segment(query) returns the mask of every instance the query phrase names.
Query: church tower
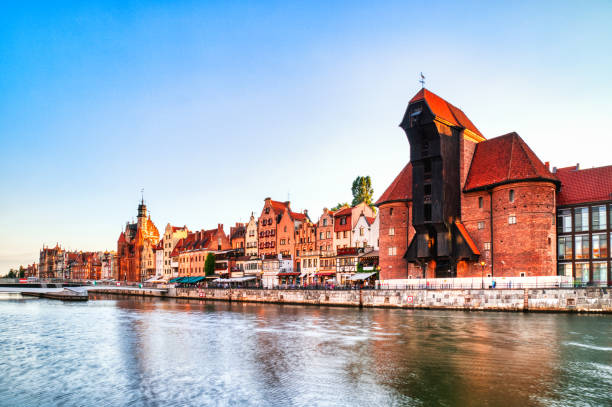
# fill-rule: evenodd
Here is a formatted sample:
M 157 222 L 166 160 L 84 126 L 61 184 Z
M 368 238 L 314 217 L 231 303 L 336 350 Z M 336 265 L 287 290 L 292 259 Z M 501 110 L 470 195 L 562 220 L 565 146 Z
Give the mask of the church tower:
M 462 163 L 470 161 L 475 144 L 485 139 L 462 111 L 431 92 L 424 88 L 411 99 L 400 126 L 406 133 L 410 146 L 410 160 L 412 164 L 412 224 L 416 233 L 409 245 L 405 257 L 408 262 L 418 264 L 426 277 L 456 277 L 456 263 L 462 259 L 476 261 L 479 254 L 472 249 L 468 243 L 469 239 L 461 223 L 461 206 L 462 188 L 468 168 Z
M 138 227 L 142 229 L 145 226 L 147 218 L 147 209 L 143 198 L 141 198 L 141 202 L 138 206 L 138 212 L 137 219 Z

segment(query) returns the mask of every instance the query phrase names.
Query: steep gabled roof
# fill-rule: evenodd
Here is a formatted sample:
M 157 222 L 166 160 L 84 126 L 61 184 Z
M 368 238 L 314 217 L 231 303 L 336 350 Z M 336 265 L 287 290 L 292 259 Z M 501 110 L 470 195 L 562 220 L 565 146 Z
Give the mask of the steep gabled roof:
M 565 205 L 612 200 L 612 166 L 594 168 L 578 170 L 574 166 L 558 169 L 555 175 L 560 180 L 561 184 L 560 190 L 557 196 L 557 205 Z
M 273 209 L 277 214 L 281 214 L 287 209 L 289 205 L 287 203 L 273 200 L 270 200 L 271 205 Z
M 515 182 L 534 180 L 544 180 L 553 182 L 558 185 L 559 181 L 547 168 L 527 145 L 517 133 L 513 132 L 508 134 L 484 141 L 477 144 L 464 188 L 466 192 L 483 189 L 492 186 Z
M 412 199 L 412 164 L 409 162 L 400 172 L 374 205 L 378 206 L 387 202 L 408 201 Z
M 423 87 L 410 101 L 410 103 L 416 102 L 424 99 L 430 109 L 435 116 L 456 126 L 465 128 L 483 138 L 483 135 L 463 112 L 462 110 L 456 107 L 437 95 L 428 90 Z
M 290 213 L 291 217 L 295 220 L 301 221 L 305 221 L 307 218 L 305 214 L 304 213 L 294 212 L 290 211 Z

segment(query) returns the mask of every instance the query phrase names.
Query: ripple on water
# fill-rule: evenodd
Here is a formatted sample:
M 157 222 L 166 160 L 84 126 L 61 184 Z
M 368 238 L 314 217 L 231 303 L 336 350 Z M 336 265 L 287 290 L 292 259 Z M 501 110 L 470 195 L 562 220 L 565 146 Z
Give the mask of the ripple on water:
M 608 315 L 584 318 L 550 314 L 536 315 L 334 308 L 133 299 L 100 299 L 80 305 L 49 301 L 0 301 L 0 406 L 47 405 L 147 406 L 152 405 L 359 406 L 416 405 L 612 405 L 612 364 L 610 360 L 610 320 Z

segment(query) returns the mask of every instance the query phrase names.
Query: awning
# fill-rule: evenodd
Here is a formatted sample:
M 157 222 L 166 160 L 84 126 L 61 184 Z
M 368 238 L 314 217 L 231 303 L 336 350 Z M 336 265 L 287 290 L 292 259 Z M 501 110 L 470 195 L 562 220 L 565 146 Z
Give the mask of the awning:
M 298 272 L 289 272 L 285 273 L 278 273 L 277 276 L 298 276 L 301 274 Z
M 376 274 L 376 272 L 371 272 L 373 273 L 358 273 L 348 278 L 349 281 L 359 281 L 364 280 Z
M 169 280 L 169 283 L 175 283 L 180 281 L 177 281 L 183 278 L 181 277 L 175 277 L 177 278 L 173 278 Z
M 319 272 L 315 274 L 318 276 L 331 276 L 336 274 L 336 272 Z
M 212 281 L 214 282 L 224 283 L 243 282 L 253 280 L 257 279 L 256 278 L 255 276 L 247 276 L 243 277 L 239 277 L 226 279 L 222 278 L 219 278 L 215 280 Z

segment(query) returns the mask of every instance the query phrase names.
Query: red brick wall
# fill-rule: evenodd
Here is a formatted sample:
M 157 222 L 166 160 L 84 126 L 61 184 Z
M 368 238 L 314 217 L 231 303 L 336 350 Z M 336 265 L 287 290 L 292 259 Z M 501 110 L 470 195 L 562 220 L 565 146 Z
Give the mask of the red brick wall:
M 277 226 L 277 232 L 276 230 L 277 238 L 277 253 L 281 253 L 285 255 L 294 255 L 295 243 L 295 230 L 294 221 L 286 210 Z M 283 239 L 286 243 L 282 244 Z M 295 259 L 294 261 L 294 267 L 295 265 Z
M 410 223 L 411 217 L 411 202 L 393 202 L 380 205 L 379 210 L 380 223 L 379 236 L 379 254 L 380 276 L 380 280 L 395 279 L 404 279 L 410 276 L 415 277 L 420 276 L 420 272 L 416 270 L 415 266 L 407 264 L 403 257 L 407 249 L 409 243 L 415 233 Z M 396 255 L 389 255 L 389 247 L 396 247 Z M 394 235 L 389 235 L 389 228 L 394 228 Z
M 332 251 L 334 246 L 333 242 L 334 234 L 334 218 L 330 214 L 324 210 L 324 212 L 319 219 L 317 227 L 316 238 L 316 247 L 319 251 L 322 245 L 324 246 L 323 251 L 327 251 L 327 245 L 331 248 L 328 250 Z M 327 225 L 323 227 L 323 221 L 325 218 L 327 221 Z M 319 238 L 321 233 L 323 233 L 323 239 Z M 327 238 L 327 233 L 330 232 L 330 238 Z
M 460 141 L 460 185 L 463 189 L 467 177 L 477 143 L 466 139 L 463 136 Z
M 277 216 L 272 207 L 269 200 L 266 200 L 260 216 L 258 219 L 258 233 L 259 235 L 258 240 L 259 248 L 258 250 L 259 256 L 264 255 L 275 255 L 278 253 L 277 248 L 277 238 L 276 234 L 277 224 L 276 222 Z M 269 245 L 273 244 L 275 247 L 265 247 L 266 241 Z M 265 213 L 267 209 L 269 212 Z
M 555 218 L 555 186 L 547 182 L 521 182 L 498 187 L 492 190 L 493 208 L 493 247 L 494 276 L 520 276 L 521 272 L 528 276 L 556 275 L 556 230 L 554 222 Z M 481 252 L 486 263 L 484 274 L 491 274 L 490 259 L 484 251 L 484 242 L 491 241 L 490 232 L 489 197 L 487 193 L 473 193 L 463 195 L 462 206 L 463 223 Z M 468 264 L 464 274 L 457 277 L 480 276 L 483 268 L 477 263 Z M 515 200 L 511 203 L 508 198 L 510 189 L 515 190 Z M 478 196 L 485 196 L 483 208 L 478 208 Z M 485 221 L 485 228 L 479 231 L 477 227 L 477 221 Z M 516 224 L 509 224 L 509 218 L 513 214 L 516 218 Z

